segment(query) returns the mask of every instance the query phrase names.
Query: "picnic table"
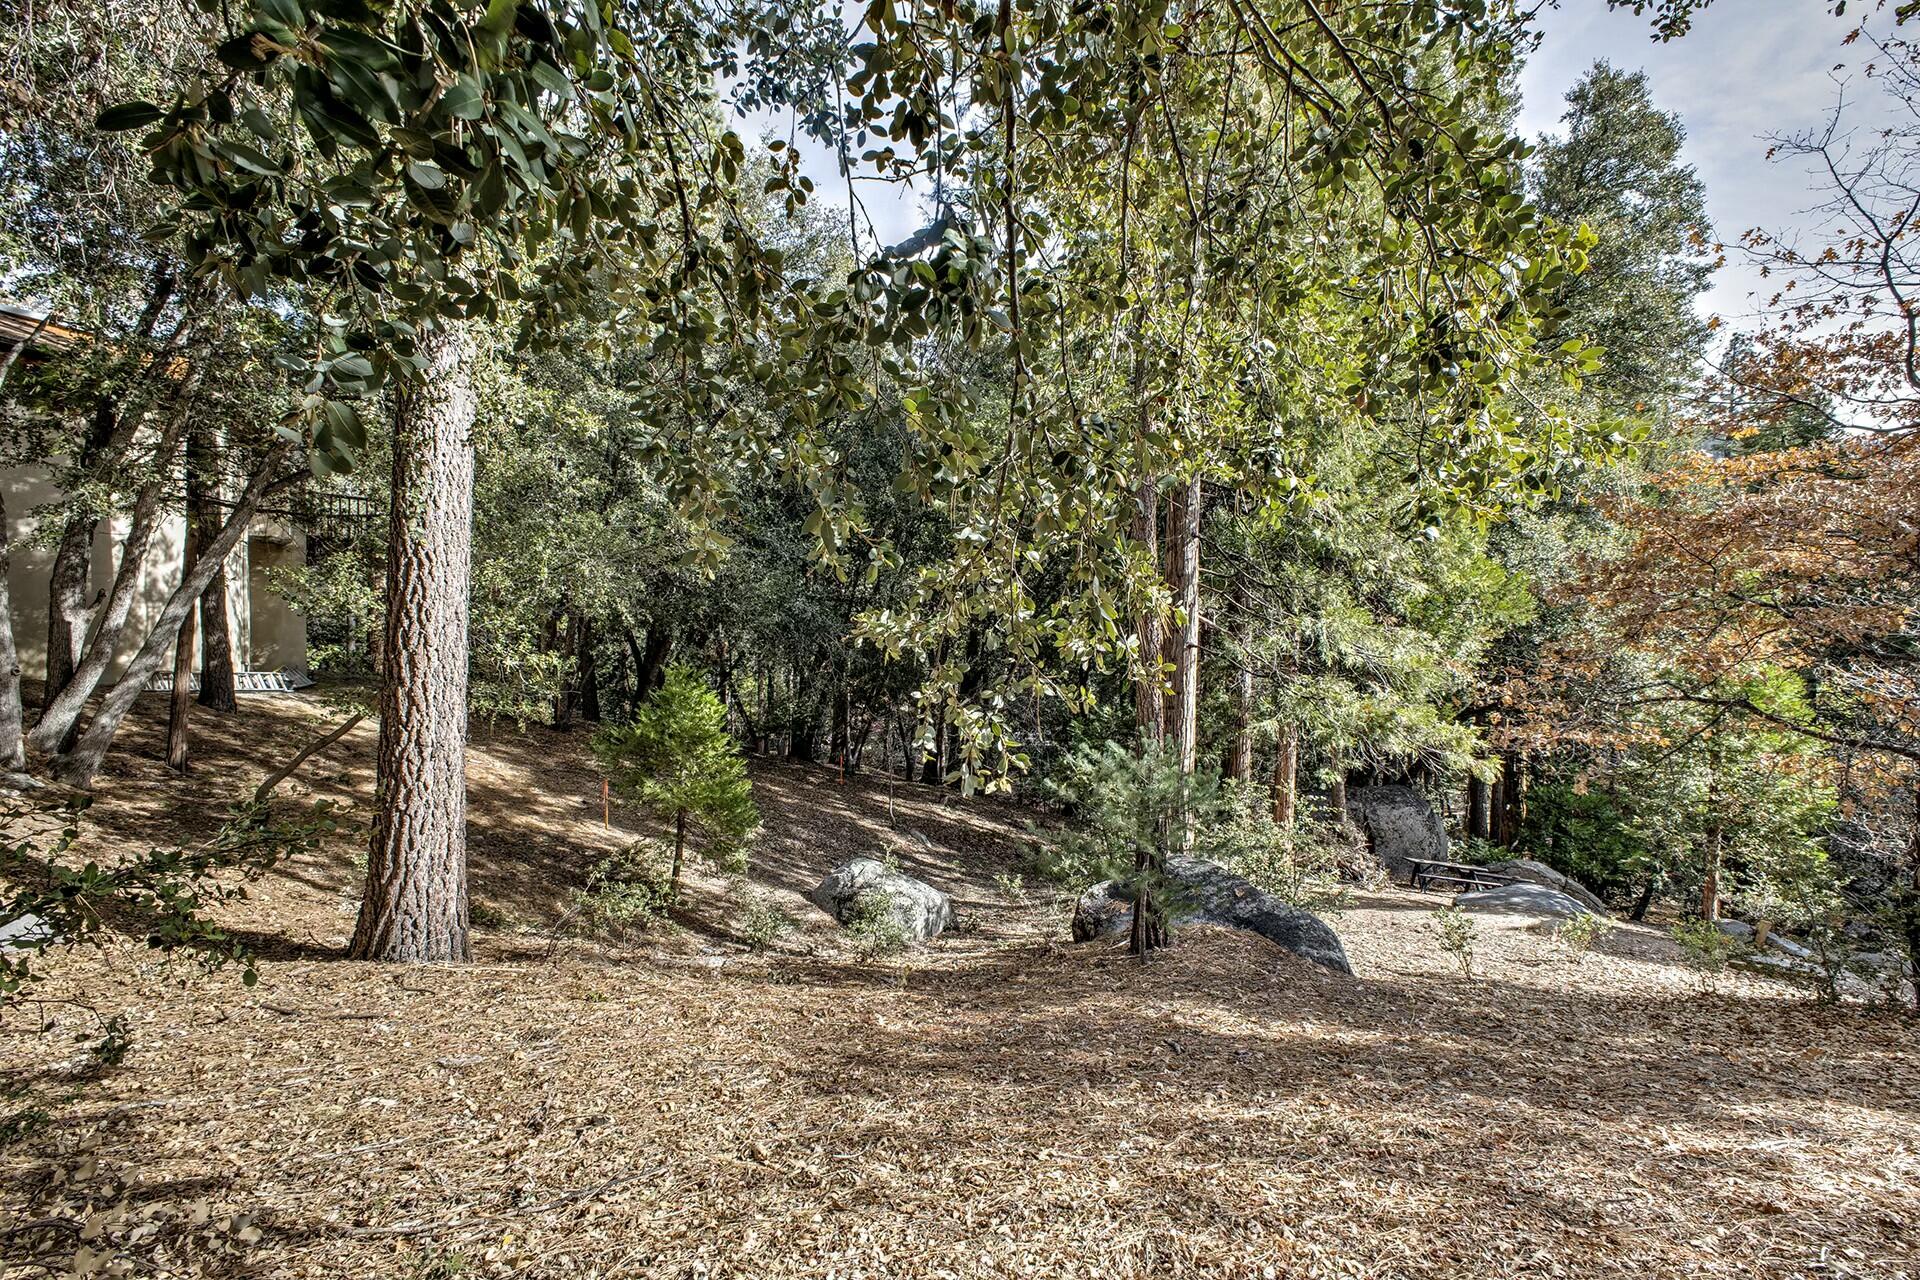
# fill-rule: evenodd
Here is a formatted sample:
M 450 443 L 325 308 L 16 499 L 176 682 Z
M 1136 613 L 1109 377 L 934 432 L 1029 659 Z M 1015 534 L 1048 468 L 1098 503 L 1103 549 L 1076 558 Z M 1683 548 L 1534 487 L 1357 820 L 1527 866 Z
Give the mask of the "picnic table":
M 1512 883 L 1514 879 L 1478 866 L 1428 859 L 1409 859 L 1411 887 L 1423 890 L 1439 885 L 1453 886 L 1456 891 L 1499 888 Z

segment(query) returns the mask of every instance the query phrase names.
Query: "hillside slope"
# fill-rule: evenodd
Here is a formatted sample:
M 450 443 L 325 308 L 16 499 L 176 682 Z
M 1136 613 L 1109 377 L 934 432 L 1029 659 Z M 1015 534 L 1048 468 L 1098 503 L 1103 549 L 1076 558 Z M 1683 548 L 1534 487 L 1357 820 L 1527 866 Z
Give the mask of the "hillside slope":
M 1 1276 L 41 1275 L 28 1256 L 98 1249 L 147 1274 L 442 1276 L 1912 1276 L 1920 1223 L 1920 1070 L 1912 1027 L 1856 1010 L 1826 1010 L 1775 984 L 1737 977 L 1705 996 L 1653 931 L 1623 926 L 1579 964 L 1527 929 L 1482 927 L 1476 979 L 1463 981 L 1423 927 L 1437 899 L 1396 889 L 1362 896 L 1335 920 L 1359 978 L 1342 980 L 1248 937 L 1195 928 L 1145 967 L 1104 946 L 1073 947 L 1049 892 L 1010 890 L 1023 818 L 1017 807 L 765 761 L 753 768 L 767 829 L 750 878 L 798 927 L 765 956 L 738 943 L 738 886 L 700 870 L 679 930 L 628 946 L 549 937 L 585 867 L 640 827 L 617 808 L 608 827 L 581 736 L 480 730 L 471 757 L 474 897 L 487 906 L 473 967 L 407 968 L 345 963 L 356 890 L 354 831 L 264 880 L 236 918 L 268 956 L 258 988 L 160 965 L 134 944 L 72 959 L 42 993 L 126 1014 L 135 1046 L 121 1067 L 79 1080 L 89 1015 L 56 1003 L 0 1028 L 16 1140 L 0 1156 Z M 844 855 L 887 850 L 955 895 L 963 926 L 924 950 L 866 962 L 800 893 Z M 152 724 L 142 724 L 103 787 L 90 840 L 96 852 L 215 821 L 214 807 L 159 767 Z M 323 720 L 288 698 L 206 721 L 195 780 L 218 792 L 249 786 Z M 373 731 L 364 726 L 304 771 L 298 790 L 366 807 Z M 130 1211 L 77 1240 L 75 1229 L 116 1204 Z

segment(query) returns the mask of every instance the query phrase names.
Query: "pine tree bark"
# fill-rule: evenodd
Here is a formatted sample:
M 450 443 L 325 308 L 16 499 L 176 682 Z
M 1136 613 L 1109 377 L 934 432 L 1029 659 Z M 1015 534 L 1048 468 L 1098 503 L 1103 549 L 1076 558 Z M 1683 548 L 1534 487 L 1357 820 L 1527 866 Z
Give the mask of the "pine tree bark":
M 477 405 L 471 382 L 471 339 L 452 325 L 422 332 L 418 347 L 421 368 L 398 399 L 394 434 L 385 639 L 386 676 L 382 683 L 377 788 L 366 888 L 349 954 L 356 959 L 411 962 L 464 962 L 470 960 L 464 759 L 468 676 L 467 643 L 474 467 L 471 436 Z
M 25 763 L 23 728 L 24 714 L 20 688 L 21 673 L 13 627 L 9 577 L 10 555 L 4 489 L 0 489 L 0 769 L 15 771 L 22 769 Z
M 1298 787 L 1298 728 L 1291 723 L 1280 726 L 1271 786 L 1272 794 L 1272 818 L 1275 825 L 1284 832 L 1292 829 L 1296 818 Z

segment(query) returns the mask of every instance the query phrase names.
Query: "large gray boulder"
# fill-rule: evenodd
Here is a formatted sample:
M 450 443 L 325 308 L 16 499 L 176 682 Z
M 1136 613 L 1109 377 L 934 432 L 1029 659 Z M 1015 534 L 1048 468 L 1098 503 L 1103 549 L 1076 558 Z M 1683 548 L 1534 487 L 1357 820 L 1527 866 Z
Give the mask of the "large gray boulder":
M 885 862 L 869 857 L 855 857 L 837 866 L 806 896 L 843 925 L 853 919 L 863 900 L 874 896 L 884 901 L 905 942 L 922 941 L 935 937 L 952 923 L 954 915 L 949 895 Z
M 1535 860 L 1527 858 L 1515 858 L 1491 864 L 1488 870 L 1514 880 L 1544 885 L 1579 901 L 1591 912 L 1605 917 L 1610 911 L 1604 901 L 1574 879 Z
M 1410 871 L 1410 859 L 1447 860 L 1449 845 L 1443 821 L 1423 793 L 1404 784 L 1354 788 L 1348 794 L 1348 812 L 1365 833 L 1371 851 L 1391 876 L 1406 877 Z
M 1289 905 L 1217 864 L 1177 854 L 1167 859 L 1166 876 L 1177 888 L 1168 912 L 1175 923 L 1196 923 L 1238 928 L 1259 934 L 1284 949 L 1311 962 L 1342 973 L 1353 972 L 1336 932 L 1312 913 Z M 1133 902 L 1124 885 L 1108 880 L 1086 890 L 1076 903 L 1072 925 L 1074 941 L 1084 942 L 1129 931 L 1132 921 Z
M 1454 905 L 1463 910 L 1506 915 L 1570 919 L 1592 913 L 1585 904 L 1566 894 L 1539 884 L 1518 881 L 1500 888 L 1462 893 L 1455 897 Z

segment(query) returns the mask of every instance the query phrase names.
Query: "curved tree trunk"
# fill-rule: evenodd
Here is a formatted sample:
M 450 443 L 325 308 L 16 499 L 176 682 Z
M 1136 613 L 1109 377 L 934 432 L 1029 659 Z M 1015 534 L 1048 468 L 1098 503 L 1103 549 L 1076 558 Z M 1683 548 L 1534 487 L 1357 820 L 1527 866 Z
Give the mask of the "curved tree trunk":
M 290 453 L 292 446 L 280 441 L 264 457 L 218 533 L 167 600 L 141 648 L 115 685 L 110 689 L 73 749 L 60 759 L 59 772 L 65 782 L 83 788 L 90 785 L 117 730 L 145 686 L 167 658 L 176 632 L 202 593 L 219 562 L 229 554 L 244 535 L 255 510 L 273 483 L 275 473 Z
M 112 585 L 99 621 L 87 643 L 85 654 L 62 689 L 50 698 L 29 739 L 35 749 L 48 754 L 63 754 L 74 740 L 73 735 L 86 704 L 111 665 L 139 590 L 146 555 L 159 522 L 161 499 L 169 481 L 172 462 L 190 408 L 182 402 L 170 417 L 156 451 L 156 471 L 137 495 Z M 181 619 L 176 619 L 168 627 L 177 627 Z
M 464 757 L 468 671 L 467 643 L 474 467 L 471 432 L 477 406 L 470 380 L 471 342 L 464 330 L 450 326 L 423 332 L 419 342 L 420 370 L 397 404 L 387 582 L 386 675 L 382 685 L 377 790 L 366 890 L 349 954 L 359 960 L 465 962 L 469 958 Z
M 13 628 L 9 578 L 10 558 L 4 490 L 0 488 L 0 769 L 16 771 L 24 767 L 23 712 L 20 688 L 20 671 Z

